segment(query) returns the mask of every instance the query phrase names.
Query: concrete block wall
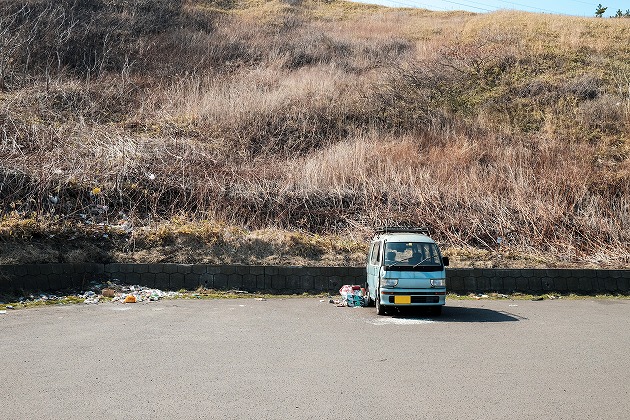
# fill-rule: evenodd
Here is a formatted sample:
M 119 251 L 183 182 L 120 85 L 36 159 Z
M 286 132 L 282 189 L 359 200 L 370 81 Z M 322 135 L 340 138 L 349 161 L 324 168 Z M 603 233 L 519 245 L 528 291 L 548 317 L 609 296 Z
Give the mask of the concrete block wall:
M 305 293 L 336 293 L 343 284 L 363 284 L 365 280 L 365 267 L 321 267 L 178 264 L 96 264 L 92 263 L 64 264 L 55 264 L 0 265 L 0 294 L 32 292 L 37 291 L 58 291 L 68 289 L 87 290 L 92 282 L 103 282 L 115 279 L 122 284 L 139 285 L 165 290 L 195 289 L 201 286 L 218 290 L 238 290 L 282 294 Z M 461 294 L 488 292 L 508 293 L 519 292 L 537 294 L 549 292 L 588 294 L 603 293 L 630 294 L 630 270 L 533 269 L 455 269 L 447 269 L 448 291 Z
M 579 269 L 448 269 L 447 274 L 447 287 L 449 291 L 461 294 L 487 292 L 509 293 L 518 292 L 536 294 L 551 292 L 583 294 L 626 294 L 630 293 L 630 270 L 601 270 Z
M 309 267 L 287 266 L 267 266 L 180 264 L 131 264 L 115 263 L 110 264 L 50 264 L 28 265 L 0 265 L 0 293 L 19 293 L 37 291 L 54 291 L 68 289 L 86 290 L 92 282 L 104 282 L 114 280 L 122 284 L 138 285 L 165 290 L 194 290 L 201 286 L 209 289 L 222 290 L 239 290 L 251 292 L 265 292 L 277 294 L 312 293 L 337 293 L 343 284 L 360 284 L 365 282 L 365 267 Z

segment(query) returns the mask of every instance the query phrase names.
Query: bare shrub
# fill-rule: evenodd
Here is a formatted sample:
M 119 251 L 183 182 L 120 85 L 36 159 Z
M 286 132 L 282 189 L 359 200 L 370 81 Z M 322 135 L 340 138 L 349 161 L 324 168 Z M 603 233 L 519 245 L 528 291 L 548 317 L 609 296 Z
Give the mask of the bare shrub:
M 625 131 L 627 127 L 625 123 L 626 112 L 623 108 L 621 98 L 607 95 L 605 95 L 594 100 L 585 102 L 580 105 L 579 112 L 579 121 L 592 133 L 600 133 L 618 134 Z
M 353 95 L 353 88 L 357 87 L 356 83 L 345 78 L 343 72 L 332 66 L 317 66 L 293 72 L 282 70 L 254 70 L 235 77 L 218 78 L 214 76 L 203 78 L 195 77 L 181 81 L 166 92 L 162 109 L 157 112 L 173 116 L 178 120 L 190 120 L 204 133 L 209 142 L 220 136 L 230 143 L 230 153 L 235 157 L 267 156 L 276 153 L 286 156 L 321 147 L 344 137 L 361 116 L 356 110 L 358 100 Z
M 430 141 L 413 139 L 380 139 L 372 137 L 337 145 L 304 161 L 298 161 L 290 172 L 292 188 L 301 191 L 303 196 L 336 194 L 338 201 L 350 201 L 349 209 L 362 208 L 373 224 L 381 220 L 401 220 L 433 226 L 444 241 L 454 244 L 474 244 L 492 249 L 497 237 L 507 238 L 507 244 L 522 249 L 559 249 L 567 239 L 583 252 L 590 252 L 606 244 L 611 247 L 623 243 L 627 235 L 613 225 L 614 216 L 602 207 L 608 196 L 592 196 L 591 183 L 596 175 L 588 162 L 581 157 L 589 150 L 581 146 L 568 155 L 561 144 L 539 144 L 537 150 L 527 143 L 512 144 L 510 149 L 488 146 L 488 140 L 481 142 L 454 136 L 445 144 L 432 146 Z M 627 212 L 627 201 L 615 199 L 612 205 Z M 342 211 L 347 219 L 352 219 L 352 211 Z M 601 230 L 596 233 L 589 227 L 594 224 Z M 587 231 L 591 232 L 586 240 L 580 235 Z M 602 226 L 612 222 L 605 230 Z
M 560 259 L 627 260 L 630 172 L 627 52 L 602 35 L 621 36 L 623 28 L 615 22 L 590 30 L 599 37 L 596 46 L 583 46 L 588 36 L 566 25 L 583 25 L 588 21 L 501 13 L 484 16 L 389 10 L 356 4 L 164 1 L 4 2 L 0 12 L 0 81 L 0 215 L 9 217 L 11 226 L 31 226 L 31 220 L 78 226 L 155 225 L 171 220 L 174 234 L 188 235 L 189 223 L 201 226 L 191 236 L 213 236 L 203 228 L 205 221 L 248 228 L 292 229 L 308 233 L 285 242 L 318 259 L 327 248 L 314 234 L 342 233 L 362 236 L 374 225 L 385 223 L 428 224 L 446 245 L 497 252 L 496 237 L 504 238 L 501 252 L 546 252 Z

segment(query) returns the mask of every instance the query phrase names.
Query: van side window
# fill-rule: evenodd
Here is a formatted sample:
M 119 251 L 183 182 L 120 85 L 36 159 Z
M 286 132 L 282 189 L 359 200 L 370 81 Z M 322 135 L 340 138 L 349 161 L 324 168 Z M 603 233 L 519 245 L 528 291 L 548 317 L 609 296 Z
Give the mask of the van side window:
M 380 242 L 377 242 L 373 244 L 370 262 L 371 265 L 378 265 L 379 263 Z

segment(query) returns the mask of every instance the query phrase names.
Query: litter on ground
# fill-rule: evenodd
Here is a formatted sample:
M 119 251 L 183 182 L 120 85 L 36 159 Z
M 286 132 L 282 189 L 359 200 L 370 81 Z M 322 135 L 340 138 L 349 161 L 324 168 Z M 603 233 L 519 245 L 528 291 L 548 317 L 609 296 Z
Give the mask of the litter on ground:
M 133 295 L 127 295 L 123 301 L 123 303 L 136 303 L 137 300 L 135 296 Z
M 358 285 L 344 285 L 340 288 L 339 292 L 341 296 L 341 300 L 336 300 L 330 299 L 329 302 L 341 307 L 359 307 L 366 306 L 367 300 L 365 296 L 365 289 Z
M 117 279 L 103 283 L 104 282 L 93 282 L 89 284 L 87 288 L 80 292 L 59 294 L 48 294 L 42 293 L 19 298 L 19 303 L 23 304 L 34 303 L 50 303 L 57 302 L 62 303 L 66 302 L 70 299 L 75 302 L 82 302 L 86 304 L 98 304 L 103 302 L 126 303 L 148 302 L 160 300 L 166 298 L 175 298 L 181 296 L 181 293 L 172 291 L 164 291 L 137 285 L 121 285 Z M 7 305 L 5 309 L 15 309 L 13 305 Z

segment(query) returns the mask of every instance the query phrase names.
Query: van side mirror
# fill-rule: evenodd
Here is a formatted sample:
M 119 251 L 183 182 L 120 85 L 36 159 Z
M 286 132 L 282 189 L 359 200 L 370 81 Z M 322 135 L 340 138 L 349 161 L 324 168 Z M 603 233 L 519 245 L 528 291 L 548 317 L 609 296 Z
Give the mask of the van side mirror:
M 447 258 L 446 256 L 442 258 L 443 262 L 444 267 L 445 266 L 449 266 L 450 262 L 448 256 Z

